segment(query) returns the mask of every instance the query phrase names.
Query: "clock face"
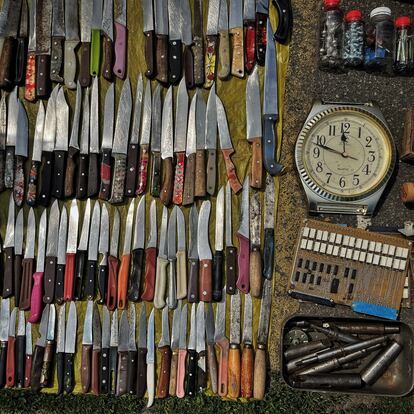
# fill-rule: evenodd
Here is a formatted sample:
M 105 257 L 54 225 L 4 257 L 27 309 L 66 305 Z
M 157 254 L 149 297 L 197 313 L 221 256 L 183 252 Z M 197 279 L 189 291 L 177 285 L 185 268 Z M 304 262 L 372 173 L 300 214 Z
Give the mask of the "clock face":
M 374 116 L 356 109 L 343 108 L 328 112 L 322 116 L 318 114 L 304 127 L 298 141 L 297 154 L 298 167 L 305 181 L 312 188 L 316 187 L 331 195 L 345 199 L 354 199 L 368 194 L 380 186 L 389 173 L 393 158 L 393 146 L 389 132 Z

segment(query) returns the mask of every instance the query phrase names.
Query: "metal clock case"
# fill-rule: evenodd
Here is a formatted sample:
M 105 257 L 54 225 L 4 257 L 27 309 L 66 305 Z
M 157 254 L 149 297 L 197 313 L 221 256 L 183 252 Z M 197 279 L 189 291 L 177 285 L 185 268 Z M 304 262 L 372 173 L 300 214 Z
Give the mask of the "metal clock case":
M 379 108 L 372 102 L 361 104 L 327 103 L 316 101 L 313 106 L 298 137 L 295 149 L 295 158 L 297 167 L 309 204 L 309 211 L 313 213 L 326 213 L 372 215 L 379 200 L 393 172 L 396 161 L 396 151 L 393 137 Z

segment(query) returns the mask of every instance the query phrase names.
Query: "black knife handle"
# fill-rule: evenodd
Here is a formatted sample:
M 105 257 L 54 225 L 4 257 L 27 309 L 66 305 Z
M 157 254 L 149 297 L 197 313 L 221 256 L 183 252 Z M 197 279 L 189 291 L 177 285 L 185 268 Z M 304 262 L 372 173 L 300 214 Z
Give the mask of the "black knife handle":
M 14 290 L 15 302 L 15 306 L 19 307 L 20 297 L 20 293 L 22 274 L 22 255 L 15 255 L 14 260 Z
M 17 335 L 16 338 L 16 345 L 15 343 L 16 349 L 16 384 L 18 388 L 23 388 L 25 380 L 25 353 L 26 337 L 23 335 Z
M 0 58 L 0 87 L 7 90 L 11 90 L 14 84 L 15 77 L 14 68 L 15 70 L 16 43 L 16 39 L 9 36 L 4 39 L 3 46 Z
M 77 148 L 69 147 L 68 154 L 66 170 L 65 175 L 65 197 L 67 198 L 72 197 L 75 192 L 74 187 L 75 180 L 75 176 L 77 169 L 77 161 L 79 152 Z
M 145 54 L 145 59 L 147 68 L 145 72 L 145 76 L 150 79 L 154 78 L 156 74 L 155 67 L 155 57 L 156 43 L 156 39 L 154 30 L 144 32 L 145 40 L 145 48 L 144 46 Z
M 256 13 L 256 60 L 259 65 L 263 66 L 265 63 L 266 48 L 267 40 L 267 23 L 268 15 L 261 13 Z
M 139 148 L 138 144 L 132 144 L 129 145 L 127 156 L 127 168 L 125 186 L 125 191 L 124 193 L 126 197 L 134 197 L 136 188 L 137 170 Z
M 36 67 L 35 71 L 36 75 L 36 98 L 45 98 L 49 96 L 51 87 L 50 76 L 50 63 L 51 59 L 50 55 L 37 55 L 36 58 Z
M 106 303 L 107 283 L 108 268 L 106 264 L 104 265 L 100 265 L 98 271 L 98 289 L 100 297 L 97 303 L 102 305 Z
M 28 187 L 27 192 L 26 198 L 26 202 L 30 207 L 34 207 L 35 206 L 37 201 L 38 181 L 40 162 L 36 161 L 32 161 L 29 177 Z
M 152 152 L 152 160 L 151 183 L 151 195 L 154 197 L 158 197 L 160 196 L 161 186 L 161 156 L 160 152 Z
M 189 273 L 188 271 L 189 276 L 188 280 L 187 297 L 188 302 L 193 303 L 195 303 L 199 301 L 198 293 L 199 289 L 198 290 L 199 268 L 199 263 L 198 259 L 188 259 L 189 265 Z
M 74 354 L 68 353 L 66 353 L 64 359 L 64 386 L 66 393 L 70 394 L 73 390 L 75 385 L 74 378 L 75 378 L 74 371 Z
M 137 377 L 136 373 L 137 367 L 137 351 L 128 351 L 128 359 L 127 386 L 127 393 L 132 394 L 130 395 L 135 395 L 136 391 L 136 381 Z
M 196 392 L 197 380 L 197 364 L 198 360 L 196 351 L 192 349 L 188 349 L 187 354 L 187 366 L 186 373 L 187 377 L 186 386 L 186 394 L 191 397 L 195 397 Z
M 117 376 L 117 372 L 118 352 L 117 347 L 110 347 L 109 354 L 109 393 L 113 396 L 116 392 Z
M 107 348 L 103 348 L 101 353 L 100 360 L 100 394 L 108 394 L 109 388 L 110 375 L 109 364 L 109 349 Z
M 89 159 L 88 182 L 88 187 L 87 191 L 88 195 L 90 198 L 94 197 L 98 194 L 99 190 L 99 158 L 97 153 L 90 153 L 89 155 Z
M 54 299 L 55 288 L 56 268 L 56 261 L 57 261 L 56 257 L 46 257 L 45 267 L 44 282 L 44 292 L 43 301 L 45 304 L 49 304 L 53 303 Z
M 103 200 L 109 200 L 110 196 L 111 184 L 111 149 L 102 149 L 102 153 L 100 171 L 100 179 L 101 183 L 100 187 L 99 198 Z
M 143 398 L 145 394 L 147 386 L 146 381 L 146 376 L 147 366 L 146 362 L 147 348 L 138 348 L 137 355 L 137 369 L 136 374 L 137 372 L 136 387 L 136 396 L 139 398 Z
M 140 290 L 143 270 L 144 249 L 139 248 L 132 251 L 132 273 L 130 277 L 131 283 L 128 295 L 128 300 L 132 302 L 138 302 L 140 298 Z
M 265 119 L 264 123 L 263 146 L 263 163 L 264 167 L 268 173 L 272 176 L 276 176 L 281 174 L 283 170 L 283 166 L 276 161 L 276 154 L 277 138 L 274 125 L 275 120 L 271 119 Z
M 27 50 L 27 43 L 26 38 L 17 38 L 17 46 L 16 59 L 15 66 L 16 64 L 15 73 L 15 85 L 24 85 L 26 77 Z
M 88 179 L 88 168 L 89 170 L 88 154 L 80 154 L 79 156 L 78 175 L 77 179 L 76 198 L 79 199 L 84 199 L 87 197 Z
M 14 247 L 8 247 L 4 249 L 5 255 L 4 270 L 3 289 L 2 298 L 8 298 L 12 296 L 14 292 L 13 286 L 14 276 L 14 269 L 13 271 L 14 263 Z
M 270 228 L 266 228 L 265 231 L 264 240 L 263 263 L 263 276 L 267 279 L 271 280 L 273 276 L 274 268 L 274 229 Z
M 126 389 L 127 384 L 128 368 L 128 352 L 119 352 L 118 355 L 118 366 L 117 377 L 116 392 L 116 396 L 121 396 L 126 394 L 127 392 L 127 387 Z
M 200 360 L 205 360 L 206 358 L 206 353 L 205 351 L 201 351 L 198 355 L 197 377 L 197 388 L 198 392 L 203 392 L 203 391 L 207 386 L 207 372 L 200 367 Z
M 51 152 L 43 152 L 42 156 L 41 179 L 41 186 L 38 197 L 38 204 L 42 206 L 47 207 L 50 202 L 52 185 L 53 171 L 53 166 L 54 154 Z
M 53 36 L 51 43 L 51 59 L 50 78 L 53 82 L 62 83 L 64 80 L 62 76 L 61 77 L 63 58 L 63 47 L 64 37 L 58 36 Z
M 117 204 L 122 203 L 124 199 L 125 180 L 126 174 L 126 155 L 122 154 L 112 154 L 114 159 L 114 169 L 112 182 L 111 197 L 109 201 L 110 203 Z
M 90 69 L 90 53 L 91 43 L 89 42 L 82 42 L 81 47 L 81 52 L 79 74 L 79 82 L 82 87 L 85 88 L 89 86 L 91 82 Z
M 286 44 L 290 39 L 293 21 L 291 2 L 290 0 L 273 0 L 273 3 L 277 9 L 278 13 L 278 25 L 276 30 L 274 34 L 274 40 L 282 44 Z
M 55 150 L 54 153 L 54 169 L 52 193 L 54 197 L 60 200 L 64 198 L 65 171 L 66 169 L 66 151 L 59 151 Z
M 184 47 L 183 58 L 183 64 L 184 68 L 185 78 L 187 89 L 192 89 L 195 87 L 194 74 L 194 56 L 193 54 L 191 45 L 187 45 Z
M 82 299 L 82 291 L 85 269 L 87 252 L 82 250 L 78 250 L 76 255 L 75 274 L 74 288 L 73 297 L 75 301 Z
M 5 189 L 5 183 L 4 179 L 5 171 L 5 150 L 0 150 L 0 192 L 3 192 Z
M 25 175 L 24 166 L 26 158 L 22 156 L 15 156 L 15 168 L 14 181 L 13 194 L 15 203 L 18 207 L 22 206 L 24 200 L 25 182 Z
M 3 340 L 0 344 L 0 389 L 4 388 L 4 387 L 6 383 L 6 374 L 7 354 L 8 343 L 7 341 L 3 342 Z
M 58 386 L 57 395 L 59 395 L 63 394 L 64 390 L 64 380 L 65 376 L 64 365 L 65 361 L 64 360 L 64 353 L 60 352 L 56 354 L 56 360 L 57 380 Z
M 223 251 L 216 251 L 214 255 L 213 262 L 214 266 L 213 281 L 213 290 L 212 295 L 213 301 L 218 302 L 222 300 L 223 273 L 224 255 Z
M 40 380 L 43 362 L 44 353 L 45 349 L 43 346 L 36 345 L 33 354 L 32 364 L 31 377 L 30 382 L 32 391 L 39 392 L 41 388 Z
M 236 293 L 237 271 L 237 264 L 236 266 L 237 258 L 237 251 L 234 246 L 226 247 L 226 293 L 232 295 Z
M 96 261 L 88 260 L 87 265 L 87 273 L 84 290 L 84 294 L 83 297 L 84 297 L 88 300 L 93 300 L 95 296 L 96 276 L 96 271 L 97 265 Z M 96 231 L 93 228 L 92 231 Z
M 169 84 L 175 85 L 179 82 L 182 76 L 182 44 L 181 40 L 169 40 L 169 50 L 168 54 L 169 62 Z
M 10 189 L 12 189 L 14 184 L 14 152 L 15 148 L 10 146 L 9 145 L 6 149 L 5 171 L 4 175 L 5 183 L 5 188 Z
M 63 264 L 58 264 L 56 270 L 56 277 L 55 296 L 55 300 L 57 304 L 62 304 L 64 300 L 64 285 L 65 265 Z

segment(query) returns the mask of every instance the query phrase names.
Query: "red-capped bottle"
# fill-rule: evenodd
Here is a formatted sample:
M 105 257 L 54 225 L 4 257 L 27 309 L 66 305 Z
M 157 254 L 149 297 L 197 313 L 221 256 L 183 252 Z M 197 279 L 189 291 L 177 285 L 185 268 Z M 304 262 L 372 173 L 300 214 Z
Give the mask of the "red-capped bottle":
M 395 24 L 395 37 L 394 60 L 393 70 L 396 74 L 403 75 L 409 75 L 413 73 L 413 52 L 412 29 L 412 19 L 407 15 L 396 17 Z
M 363 64 L 364 58 L 364 24 L 361 11 L 356 9 L 346 13 L 345 17 L 343 41 L 343 50 L 342 48 L 344 66 L 349 67 L 359 67 Z

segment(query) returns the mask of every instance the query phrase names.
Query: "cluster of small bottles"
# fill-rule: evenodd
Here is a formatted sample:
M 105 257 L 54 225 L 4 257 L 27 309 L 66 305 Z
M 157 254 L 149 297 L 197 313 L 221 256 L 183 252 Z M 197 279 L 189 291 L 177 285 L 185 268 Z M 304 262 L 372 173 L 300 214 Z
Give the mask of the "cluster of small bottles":
M 363 69 L 369 72 L 374 72 L 386 74 L 409 75 L 414 74 L 414 62 L 412 30 L 412 19 L 408 16 L 399 16 L 393 19 L 391 11 L 388 7 L 377 7 L 371 11 L 367 22 L 364 21 L 362 12 L 357 9 L 351 10 L 344 14 L 341 8 L 341 0 L 323 0 L 323 10 L 320 28 L 319 67 L 323 70 L 340 72 L 349 69 Z

